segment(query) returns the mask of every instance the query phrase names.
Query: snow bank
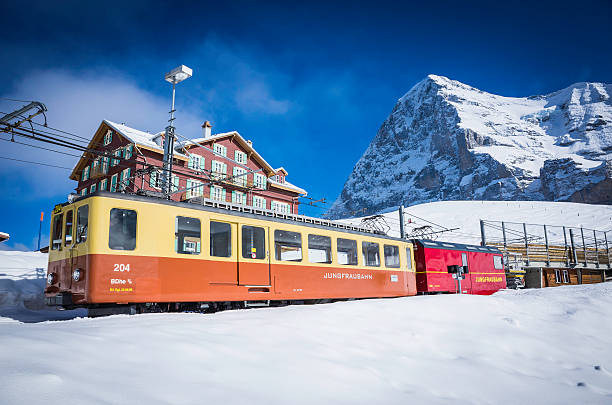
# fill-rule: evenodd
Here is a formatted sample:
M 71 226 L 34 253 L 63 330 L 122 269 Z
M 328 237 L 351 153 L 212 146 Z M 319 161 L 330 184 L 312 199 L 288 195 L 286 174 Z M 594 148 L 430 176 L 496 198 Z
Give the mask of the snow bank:
M 210 315 L 190 314 L 151 314 L 28 324 L 0 322 L 0 390 L 3 404 L 72 401 L 87 403 L 160 403 L 189 404 L 212 403 L 236 404 L 253 403 L 277 404 L 348 403 L 610 403 L 612 399 L 612 352 L 609 347 L 612 325 L 609 314 L 612 306 L 612 284 L 503 292 L 488 297 L 450 295 L 355 301 L 330 304 L 222 312 Z

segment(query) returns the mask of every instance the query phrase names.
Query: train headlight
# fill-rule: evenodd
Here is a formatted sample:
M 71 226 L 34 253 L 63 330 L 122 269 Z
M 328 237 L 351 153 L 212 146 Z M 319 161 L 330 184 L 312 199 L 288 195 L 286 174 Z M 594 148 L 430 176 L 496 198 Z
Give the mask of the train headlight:
M 82 271 L 79 269 L 75 269 L 72 274 L 72 277 L 74 281 L 78 281 L 80 280 L 82 275 Z
M 47 277 L 47 283 L 50 285 L 54 283 L 55 279 L 55 274 L 53 273 L 49 273 Z

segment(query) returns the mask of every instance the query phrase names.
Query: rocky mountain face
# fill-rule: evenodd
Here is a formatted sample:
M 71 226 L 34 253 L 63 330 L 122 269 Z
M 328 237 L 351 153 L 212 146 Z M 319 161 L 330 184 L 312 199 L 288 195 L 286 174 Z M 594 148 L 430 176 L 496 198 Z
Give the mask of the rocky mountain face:
M 402 204 L 408 205 L 439 200 L 546 200 L 612 204 L 612 85 L 600 83 L 579 83 L 547 95 L 516 98 L 494 95 L 444 77 L 430 75 L 400 98 L 348 178 L 340 195 L 326 214 L 333 219 L 364 213 L 373 214 Z

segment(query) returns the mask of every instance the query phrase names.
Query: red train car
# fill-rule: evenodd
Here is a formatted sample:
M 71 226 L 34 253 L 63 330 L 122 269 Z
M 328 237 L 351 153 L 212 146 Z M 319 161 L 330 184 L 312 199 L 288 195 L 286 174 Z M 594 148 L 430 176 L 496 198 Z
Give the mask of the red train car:
M 506 287 L 506 281 L 502 253 L 496 248 L 485 246 L 478 246 L 428 240 L 414 240 L 416 270 L 417 292 L 421 294 L 432 293 L 458 293 L 458 283 L 448 271 L 448 266 L 456 265 L 467 266 L 468 271 L 461 283 L 462 293 L 488 295 Z

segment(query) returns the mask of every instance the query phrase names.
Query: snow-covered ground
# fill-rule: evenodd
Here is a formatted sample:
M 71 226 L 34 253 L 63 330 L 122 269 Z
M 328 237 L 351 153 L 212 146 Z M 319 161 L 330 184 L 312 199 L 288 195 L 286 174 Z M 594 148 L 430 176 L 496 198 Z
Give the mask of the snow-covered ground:
M 230 311 L 213 314 L 151 314 L 87 319 L 83 311 L 54 311 L 44 308 L 42 296 L 45 280 L 36 274 L 36 267 L 46 268 L 46 254 L 0 251 L 0 404 L 71 401 L 79 403 L 162 403 L 185 404 L 216 403 L 232 404 L 341 403 L 495 403 L 583 403 L 612 404 L 612 283 L 516 291 L 502 291 L 490 296 L 448 295 L 366 300 L 317 305 Z M 540 202 L 440 202 L 406 208 L 413 226 L 421 226 L 416 216 L 449 227 L 460 226 L 460 232 L 445 238 L 452 240 L 479 241 L 478 219 L 535 222 L 599 228 L 611 226 L 612 207 Z

